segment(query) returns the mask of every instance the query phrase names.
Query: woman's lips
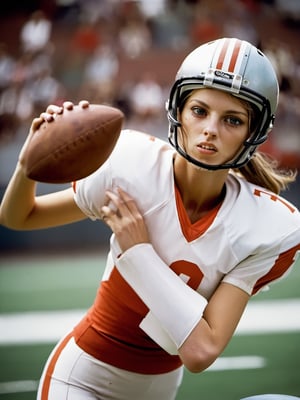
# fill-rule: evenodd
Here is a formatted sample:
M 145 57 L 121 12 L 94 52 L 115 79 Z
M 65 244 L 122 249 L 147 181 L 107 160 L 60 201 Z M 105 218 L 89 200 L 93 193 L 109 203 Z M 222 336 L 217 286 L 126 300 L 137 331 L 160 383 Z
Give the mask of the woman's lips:
M 197 145 L 198 150 L 203 153 L 208 154 L 212 154 L 216 152 L 217 152 L 217 150 L 215 146 L 209 143 L 201 143 Z

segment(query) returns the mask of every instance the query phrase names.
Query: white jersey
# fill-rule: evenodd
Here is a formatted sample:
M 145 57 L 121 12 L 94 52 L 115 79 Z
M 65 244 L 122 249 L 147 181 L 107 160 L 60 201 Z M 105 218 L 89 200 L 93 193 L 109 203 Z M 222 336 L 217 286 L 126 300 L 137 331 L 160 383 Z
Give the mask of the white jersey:
M 161 259 L 190 286 L 208 300 L 221 282 L 227 282 L 240 288 L 251 295 L 288 272 L 296 258 L 296 254 L 300 247 L 300 215 L 298 210 L 286 200 L 231 173 L 228 176 L 226 183 L 226 195 L 222 203 L 197 222 L 191 223 L 186 212 L 179 192 L 175 185 L 173 168 L 174 150 L 169 144 L 161 140 L 135 131 L 127 130 L 122 132 L 116 146 L 107 162 L 90 176 L 76 183 L 75 192 L 75 201 L 85 214 L 92 219 L 100 219 L 100 210 L 103 204 L 106 190 L 116 191 L 119 186 L 134 199 L 145 220 L 153 247 Z M 142 366 L 142 353 L 132 355 L 132 346 L 137 346 L 141 349 L 154 348 L 156 344 L 150 342 L 143 331 L 138 329 L 141 322 L 149 310 L 122 278 L 114 266 L 112 259 L 109 255 L 105 273 L 94 305 L 85 319 L 75 330 L 77 341 L 85 350 L 102 360 L 118 367 L 142 373 L 161 373 L 174 369 L 180 365 L 180 360 L 175 356 L 157 353 L 158 358 L 147 361 L 147 366 Z M 103 350 L 100 356 L 90 343 L 100 336 L 104 347 L 111 346 L 106 354 Z M 88 325 L 93 326 L 94 333 L 84 339 L 83 337 Z M 111 350 L 116 347 L 112 340 L 119 342 L 115 353 Z

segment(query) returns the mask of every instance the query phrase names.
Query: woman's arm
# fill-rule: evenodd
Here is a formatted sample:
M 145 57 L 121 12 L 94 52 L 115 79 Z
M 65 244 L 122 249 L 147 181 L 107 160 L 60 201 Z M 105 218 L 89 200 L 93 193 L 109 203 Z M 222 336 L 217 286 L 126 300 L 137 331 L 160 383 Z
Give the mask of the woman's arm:
M 117 262 L 117 266 L 124 278 L 130 284 L 156 317 L 169 336 L 174 342 L 184 365 L 192 372 L 199 372 L 209 367 L 222 352 L 231 338 L 249 299 L 249 294 L 230 284 L 221 283 L 207 304 L 206 299 L 189 287 L 163 263 L 150 244 L 147 229 L 133 199 L 119 189 L 119 195 L 109 192 L 107 194 L 107 203 L 102 209 L 103 219 L 111 228 L 115 234 L 122 252 Z M 110 206 L 109 201 L 113 202 L 114 207 Z M 150 262 L 152 268 L 146 268 Z
M 201 372 L 211 365 L 223 351 L 231 339 L 248 302 L 249 298 L 248 294 L 237 287 L 226 283 L 221 283 L 206 306 L 203 316 L 185 341 L 179 349 L 179 354 L 185 366 L 192 372 Z
M 11 229 L 26 230 L 45 228 L 66 224 L 84 219 L 86 217 L 73 200 L 73 192 L 71 188 L 58 192 L 41 196 L 36 196 L 36 182 L 26 177 L 23 166 L 23 155 L 32 135 L 35 133 L 44 120 L 50 122 L 54 119 L 53 114 L 63 112 L 63 108 L 56 106 L 49 106 L 46 113 L 42 113 L 40 117 L 33 120 L 28 137 L 21 150 L 16 168 L 4 194 L 0 207 L 0 223 Z M 64 107 L 73 108 L 72 103 L 67 103 Z
M 74 201 L 72 188 L 50 194 L 39 196 L 35 196 L 35 191 L 36 183 L 25 177 L 22 168 L 18 165 L 12 177 L 4 195 L 0 208 L 0 223 L 8 228 L 18 230 L 29 230 L 53 227 L 78 221 L 86 218 L 85 214 L 80 210 Z

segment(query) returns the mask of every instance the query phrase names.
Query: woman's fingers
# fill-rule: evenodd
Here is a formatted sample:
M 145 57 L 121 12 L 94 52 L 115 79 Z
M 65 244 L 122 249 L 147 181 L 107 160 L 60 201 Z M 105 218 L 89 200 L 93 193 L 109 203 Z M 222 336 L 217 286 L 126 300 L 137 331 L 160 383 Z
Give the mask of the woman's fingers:
M 63 108 L 68 110 L 72 110 L 74 107 L 74 106 L 73 102 L 69 101 L 65 101 L 63 104 Z
M 124 251 L 137 244 L 149 242 L 148 231 L 143 218 L 136 205 L 134 200 L 125 192 L 119 189 L 117 194 L 107 190 L 105 204 L 101 209 L 101 216 L 104 221 L 112 230 L 115 234 L 121 248 Z
M 134 200 L 125 192 L 122 189 L 118 188 L 118 194 L 114 193 L 115 192 L 107 191 L 106 194 L 107 198 L 105 204 L 106 205 L 110 205 L 111 209 L 117 211 L 121 217 L 123 216 L 127 216 L 131 215 L 135 216 L 140 215 L 140 213 Z
M 106 222 L 110 220 L 114 216 L 116 216 L 115 210 L 114 212 L 109 206 L 103 206 L 101 209 L 101 215 L 102 219 Z
M 62 114 L 65 111 L 63 110 L 72 111 L 74 107 L 74 103 L 70 101 L 65 101 L 62 106 L 60 106 L 52 104 L 47 107 L 46 111 L 41 113 L 40 117 L 43 121 L 52 122 L 55 118 L 56 115 Z M 79 106 L 84 109 L 88 108 L 90 103 L 86 100 L 82 100 L 79 102 Z
M 62 114 L 64 109 L 64 107 L 56 105 L 51 104 L 51 105 L 48 106 L 45 112 L 45 113 L 50 114 Z
M 56 115 L 64 113 L 63 112 L 63 107 L 55 105 L 49 105 L 46 110 L 40 114 L 40 117 L 43 123 L 44 121 L 48 122 L 52 122 L 55 118 Z
M 85 100 L 81 100 L 79 103 L 80 106 L 84 109 L 89 107 L 89 101 Z
M 70 101 L 65 101 L 62 106 L 60 106 L 53 104 L 48 105 L 45 111 L 41 113 L 39 117 L 34 118 L 31 124 L 30 130 L 25 142 L 20 152 L 19 156 L 19 160 L 22 164 L 24 153 L 25 155 L 25 150 L 28 144 L 32 137 L 44 122 L 50 122 L 54 121 L 56 116 L 62 114 L 66 110 L 70 111 L 74 108 L 74 104 Z M 78 105 L 84 109 L 89 107 L 89 102 L 86 100 L 81 100 Z

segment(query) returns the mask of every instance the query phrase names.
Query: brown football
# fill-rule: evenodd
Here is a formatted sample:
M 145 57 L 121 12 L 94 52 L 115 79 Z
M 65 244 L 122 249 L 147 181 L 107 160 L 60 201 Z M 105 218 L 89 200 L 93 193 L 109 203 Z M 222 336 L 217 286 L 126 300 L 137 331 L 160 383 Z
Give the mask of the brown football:
M 124 118 L 123 114 L 119 109 L 108 106 L 91 104 L 86 108 L 76 105 L 70 110 L 65 109 L 62 114 L 57 114 L 54 121 L 48 122 L 43 122 L 39 129 L 32 137 L 26 149 L 24 156 L 24 165 L 27 177 L 40 182 L 51 183 L 66 183 L 81 179 L 91 174 L 105 162 L 111 153 L 118 139 Z

